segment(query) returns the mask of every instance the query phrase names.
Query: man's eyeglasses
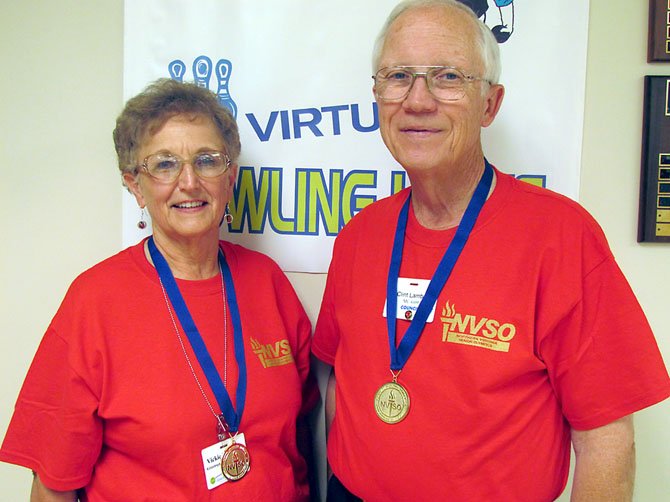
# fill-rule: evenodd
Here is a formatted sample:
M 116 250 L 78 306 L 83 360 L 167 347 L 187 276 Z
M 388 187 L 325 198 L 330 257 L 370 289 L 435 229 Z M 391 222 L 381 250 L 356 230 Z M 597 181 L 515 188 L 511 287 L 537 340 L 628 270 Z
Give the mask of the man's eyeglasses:
M 466 85 L 476 81 L 487 81 L 483 78 L 464 74 L 459 68 L 445 66 L 394 66 L 380 69 L 373 77 L 375 84 L 375 93 L 381 99 L 387 101 L 398 101 L 404 99 L 409 93 L 417 76 L 426 79 L 428 89 L 435 98 L 440 101 L 456 101 L 461 99 L 465 94 Z M 416 71 L 419 69 L 424 71 Z
M 164 182 L 173 182 L 179 177 L 183 169 L 185 163 L 191 164 L 196 175 L 202 178 L 214 178 L 221 175 L 228 170 L 232 162 L 225 153 L 220 151 L 204 151 L 196 154 L 189 159 L 184 159 L 172 153 L 157 153 L 147 156 L 139 167 L 145 170 L 147 174 L 159 181 Z

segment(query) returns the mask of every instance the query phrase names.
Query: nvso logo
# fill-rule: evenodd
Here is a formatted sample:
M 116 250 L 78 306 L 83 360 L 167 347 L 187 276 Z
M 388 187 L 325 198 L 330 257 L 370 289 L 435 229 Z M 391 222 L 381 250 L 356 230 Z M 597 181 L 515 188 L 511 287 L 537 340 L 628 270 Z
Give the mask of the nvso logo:
M 517 332 L 514 324 L 501 322 L 497 320 L 470 314 L 461 314 L 456 311 L 455 307 L 447 301 L 442 311 L 441 321 L 443 322 L 442 342 L 446 342 L 479 347 L 495 351 L 509 352 L 511 341 Z
M 264 368 L 292 364 L 294 360 L 289 342 L 287 339 L 283 339 L 272 344 L 262 344 L 257 340 L 253 338 L 250 339 L 253 352 L 258 356 Z

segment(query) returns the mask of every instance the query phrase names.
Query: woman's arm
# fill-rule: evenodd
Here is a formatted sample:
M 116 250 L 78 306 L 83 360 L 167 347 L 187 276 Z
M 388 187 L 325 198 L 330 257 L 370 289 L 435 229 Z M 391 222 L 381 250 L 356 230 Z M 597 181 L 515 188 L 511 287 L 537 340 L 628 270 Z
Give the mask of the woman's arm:
M 30 502 L 74 502 L 78 500 L 77 493 L 76 491 L 55 491 L 48 488 L 42 483 L 37 474 L 35 474 L 33 480 L 30 499 Z
M 326 431 L 326 437 L 328 437 L 331 425 L 334 419 L 336 410 L 335 397 L 336 381 L 335 370 L 332 366 L 327 385 L 326 395 L 325 400 L 325 409 Z

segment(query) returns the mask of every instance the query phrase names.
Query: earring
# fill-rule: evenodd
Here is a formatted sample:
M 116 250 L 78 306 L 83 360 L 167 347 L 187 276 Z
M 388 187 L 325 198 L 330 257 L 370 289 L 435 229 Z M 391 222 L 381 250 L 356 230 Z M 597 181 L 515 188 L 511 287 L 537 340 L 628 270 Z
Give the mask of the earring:
M 223 219 L 227 224 L 231 224 L 233 222 L 234 218 L 229 209 L 229 204 L 226 204 L 225 210 L 224 214 Z
M 147 225 L 146 221 L 145 220 L 145 212 L 144 208 L 141 208 L 141 214 L 140 219 L 137 224 L 137 227 L 140 229 L 145 229 Z

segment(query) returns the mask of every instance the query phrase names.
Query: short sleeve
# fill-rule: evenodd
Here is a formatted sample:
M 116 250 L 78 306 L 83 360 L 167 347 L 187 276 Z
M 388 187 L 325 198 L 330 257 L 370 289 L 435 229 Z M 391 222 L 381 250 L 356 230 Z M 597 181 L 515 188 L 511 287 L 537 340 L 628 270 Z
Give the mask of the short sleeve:
M 670 394 L 670 383 L 664 363 L 648 322 L 628 283 L 611 256 L 585 276 L 581 286 L 581 297 L 568 314 L 560 320 L 541 345 L 540 355 L 545 360 L 551 380 L 565 416 L 573 428 L 583 430 L 601 426 L 663 400 Z
M 302 403 L 299 414 L 304 415 L 310 412 L 316 405 L 319 399 L 319 392 L 317 384 L 310 367 L 310 362 L 312 327 L 309 319 L 289 280 L 273 261 L 275 276 L 275 293 L 287 332 L 292 334 L 295 338 L 295 362 L 301 383 Z
M 96 416 L 98 400 L 89 386 L 72 367 L 73 351 L 78 349 L 70 346 L 51 326 L 46 333 L 38 349 L 25 380 L 17 401 L 14 413 L 0 452 L 0 459 L 30 468 L 35 471 L 46 486 L 55 490 L 72 490 L 85 486 L 89 480 L 100 451 L 102 442 L 102 423 Z
M 330 365 L 333 366 L 335 362 L 335 357 L 339 343 L 339 331 L 337 323 L 335 307 L 335 285 L 338 279 L 338 272 L 335 251 L 329 269 L 325 289 L 318 317 L 315 331 L 312 343 L 312 352 L 317 358 Z M 337 240 L 335 248 L 337 248 Z

